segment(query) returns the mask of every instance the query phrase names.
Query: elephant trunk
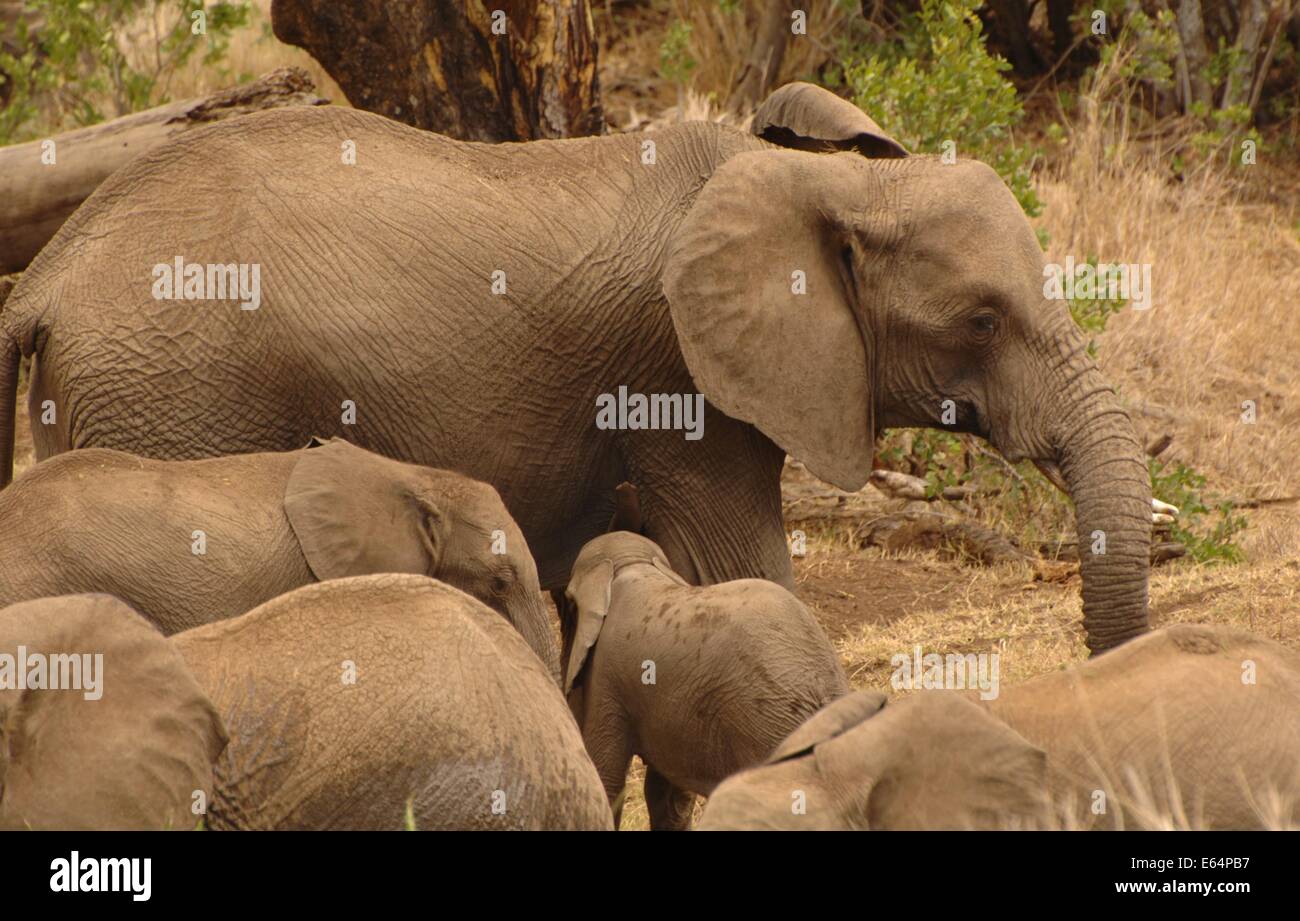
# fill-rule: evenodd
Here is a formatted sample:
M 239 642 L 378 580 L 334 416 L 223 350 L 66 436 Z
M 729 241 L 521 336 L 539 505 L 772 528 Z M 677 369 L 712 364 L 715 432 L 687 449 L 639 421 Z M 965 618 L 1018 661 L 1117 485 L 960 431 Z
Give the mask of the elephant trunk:
M 1082 579 L 1083 616 L 1087 645 L 1094 655 L 1148 631 L 1148 583 L 1152 518 L 1150 480 L 1144 453 L 1128 416 L 1095 365 L 1070 377 L 1072 393 L 1066 404 L 1078 407 L 1078 411 L 1065 418 L 1056 434 L 1061 479 L 1076 508 L 1077 532 Z
M 521 603 L 508 605 L 507 617 L 545 666 L 547 670 L 558 685 L 561 679 L 559 654 L 556 646 L 554 633 L 551 627 L 551 616 L 539 592 L 528 592 L 529 597 Z

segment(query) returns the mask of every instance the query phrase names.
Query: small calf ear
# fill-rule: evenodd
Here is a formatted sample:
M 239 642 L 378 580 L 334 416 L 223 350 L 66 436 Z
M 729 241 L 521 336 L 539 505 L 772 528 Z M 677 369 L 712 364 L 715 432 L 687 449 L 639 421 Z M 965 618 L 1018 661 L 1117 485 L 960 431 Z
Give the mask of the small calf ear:
M 791 148 L 810 151 L 853 150 L 869 158 L 899 158 L 908 156 L 907 149 L 887 134 L 865 113 L 855 105 L 820 87 L 808 83 L 796 82 L 781 87 L 768 96 L 755 113 L 750 129 L 752 133 L 772 143 Z
M 608 612 L 611 598 L 614 567 L 611 560 L 601 560 L 574 574 L 566 592 L 566 599 L 577 609 L 573 618 L 566 618 L 566 625 L 572 632 L 572 637 L 565 637 L 568 654 L 563 683 L 563 692 L 568 695 L 585 663 L 589 651 L 596 643 Z
M 322 446 L 302 452 L 288 479 L 283 500 L 285 512 L 307 562 L 318 581 L 383 572 L 427 574 L 437 570 L 445 517 L 431 500 L 417 493 L 406 475 L 405 466 L 335 438 Z
M 885 694 L 875 691 L 858 691 L 840 698 L 820 710 L 787 737 L 767 759 L 768 764 L 805 754 L 824 741 L 842 734 L 878 713 L 885 705 L 888 699 Z

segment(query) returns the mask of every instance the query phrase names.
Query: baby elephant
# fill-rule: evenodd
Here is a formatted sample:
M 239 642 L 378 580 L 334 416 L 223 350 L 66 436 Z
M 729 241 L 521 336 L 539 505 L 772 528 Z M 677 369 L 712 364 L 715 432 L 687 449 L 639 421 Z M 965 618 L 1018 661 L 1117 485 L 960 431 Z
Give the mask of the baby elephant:
M 337 439 L 298 451 L 239 455 L 192 461 L 151 460 L 112 450 L 88 449 L 65 453 L 40 463 L 0 493 L 0 605 L 24 599 L 81 592 L 106 592 L 122 599 L 168 634 L 238 615 L 274 597 L 314 581 L 385 571 L 431 575 L 480 599 L 509 620 L 558 679 L 558 657 L 534 562 L 521 532 L 493 487 L 456 473 L 397 462 Z
M 680 830 L 689 827 L 695 794 L 707 795 L 728 775 L 762 761 L 786 736 L 819 709 L 850 690 L 827 635 L 804 606 L 784 588 L 764 580 L 746 579 L 704 587 L 690 586 L 672 570 L 659 545 L 644 537 L 620 530 L 592 540 L 579 553 L 561 610 L 562 652 L 565 668 L 564 688 L 611 803 L 619 802 L 633 754 L 646 762 L 645 797 L 653 830 Z
M 554 681 L 516 632 L 490 609 L 456 589 L 422 576 L 386 574 L 334 580 L 301 588 L 238 617 L 177 634 L 171 639 L 224 718 L 231 740 L 216 766 L 216 789 L 207 818 L 211 829 L 425 829 L 460 830 L 611 829 L 611 811 L 577 728 Z
M 1180 625 L 1152 632 L 1068 670 L 1040 676 L 985 702 L 967 691 L 919 691 L 893 703 L 874 691 L 851 694 L 821 711 L 782 744 L 764 764 L 724 781 L 707 803 L 700 827 L 710 829 L 747 829 L 1144 828 L 1183 827 L 1216 829 L 1283 828 L 1300 824 L 1300 653 L 1228 627 Z
M 0 830 L 186 830 L 196 828 L 213 793 L 213 764 L 228 741 L 217 712 L 175 648 L 152 625 L 115 598 L 104 595 L 78 595 L 23 602 L 0 610 Z

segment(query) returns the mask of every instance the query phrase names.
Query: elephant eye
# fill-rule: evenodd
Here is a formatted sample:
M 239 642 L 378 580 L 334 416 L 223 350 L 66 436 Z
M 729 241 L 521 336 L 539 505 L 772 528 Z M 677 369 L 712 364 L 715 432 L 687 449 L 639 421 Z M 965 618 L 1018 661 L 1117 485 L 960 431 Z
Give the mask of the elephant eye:
M 507 593 L 511 586 L 514 580 L 512 572 L 503 571 L 499 571 L 492 576 L 490 583 L 490 590 L 495 595 L 503 595 Z
M 981 313 L 973 316 L 970 320 L 970 324 L 971 328 L 976 335 L 981 338 L 988 338 L 997 330 L 997 319 L 994 315 L 987 313 Z

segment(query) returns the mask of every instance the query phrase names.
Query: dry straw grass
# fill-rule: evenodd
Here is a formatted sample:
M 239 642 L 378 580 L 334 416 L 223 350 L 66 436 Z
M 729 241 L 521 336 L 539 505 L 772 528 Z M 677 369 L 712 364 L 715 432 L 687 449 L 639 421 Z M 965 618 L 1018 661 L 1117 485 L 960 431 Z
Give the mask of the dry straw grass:
M 244 78 L 253 78 L 280 67 L 297 66 L 306 70 L 315 82 L 316 92 L 338 106 L 348 104 L 342 91 L 321 65 L 304 50 L 280 42 L 270 31 L 270 0 L 254 0 L 248 26 L 232 33 L 228 50 L 219 68 L 204 65 L 200 51 L 174 74 L 166 89 L 170 98 L 178 100 L 201 96 L 232 85 Z M 155 46 L 152 36 L 171 23 L 160 12 L 151 17 L 145 17 L 130 30 L 124 43 L 134 63 L 140 63 L 141 56 L 150 54 Z
M 729 13 L 719 3 L 670 0 L 625 9 L 595 5 L 595 27 L 601 42 L 600 78 L 607 118 L 618 129 L 639 125 L 646 119 L 677 120 L 678 87 L 659 76 L 660 46 L 671 24 L 679 21 L 691 27 L 688 50 L 696 65 L 684 89 L 687 104 L 684 120 L 718 120 L 758 33 L 759 15 L 767 9 L 770 0 L 743 0 Z M 782 63 L 779 82 L 808 78 L 835 56 L 837 41 L 856 12 L 835 0 L 811 0 L 797 5 L 807 13 L 807 34 L 789 42 Z
M 1050 259 L 1060 262 L 1070 253 L 1078 261 L 1093 253 L 1102 261 L 1151 264 L 1154 306 L 1148 311 L 1125 310 L 1113 318 L 1100 346 L 1100 361 L 1131 407 L 1153 404 L 1156 415 L 1136 414 L 1140 427 L 1175 433 L 1175 454 L 1207 475 L 1213 483 L 1238 496 L 1296 494 L 1295 460 L 1300 456 L 1300 325 L 1293 316 L 1300 294 L 1300 240 L 1296 239 L 1296 203 L 1247 203 L 1225 168 L 1189 172 L 1181 183 L 1169 179 L 1168 161 L 1158 149 L 1108 137 L 1104 124 L 1093 123 L 1071 133 L 1065 150 L 1039 186 L 1046 208 L 1041 222 L 1051 234 Z M 1242 402 L 1255 400 L 1259 419 L 1253 426 L 1241 422 Z M 1173 420 L 1160 418 L 1161 408 L 1172 413 Z
M 672 0 L 670 7 L 675 18 L 691 26 L 690 49 L 698 65 L 692 76 L 691 88 L 706 96 L 712 94 L 718 102 L 725 101 L 756 40 L 760 15 L 767 13 L 772 0 L 745 0 L 732 12 L 726 12 L 720 4 L 690 0 Z M 810 0 L 797 6 L 807 14 L 807 34 L 788 42 L 777 84 L 807 77 L 833 56 L 837 39 L 844 31 L 850 17 L 856 17 L 858 12 L 834 0 Z

